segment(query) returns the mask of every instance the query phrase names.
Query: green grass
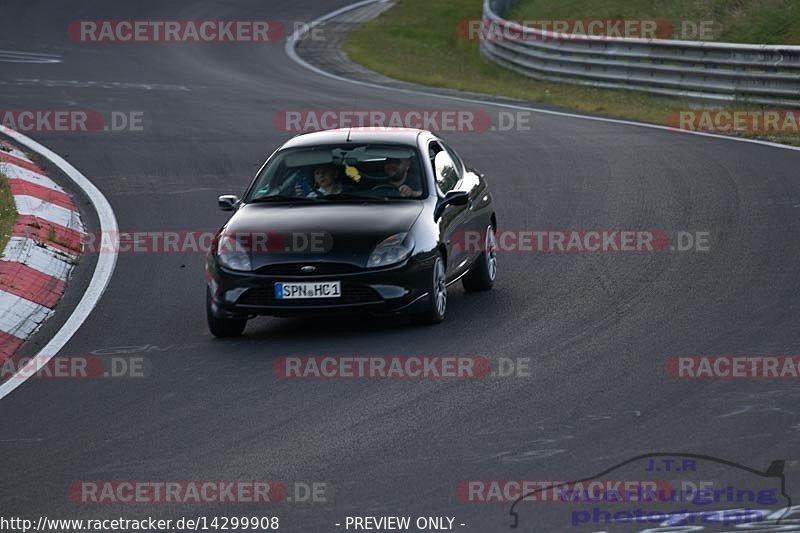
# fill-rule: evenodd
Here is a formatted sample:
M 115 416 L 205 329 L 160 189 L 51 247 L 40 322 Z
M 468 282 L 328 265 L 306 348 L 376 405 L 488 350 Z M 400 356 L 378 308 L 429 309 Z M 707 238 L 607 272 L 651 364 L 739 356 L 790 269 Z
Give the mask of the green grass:
M 480 19 L 482 7 L 482 0 L 449 0 L 445 1 L 415 0 L 400 0 L 391 10 L 354 30 L 344 42 L 343 49 L 351 60 L 390 77 L 419 84 L 508 97 L 564 107 L 596 114 L 659 124 L 664 124 L 671 110 L 704 107 L 695 102 L 653 96 L 637 91 L 598 89 L 578 85 L 534 80 L 491 63 L 480 54 L 478 42 L 465 40 L 456 34 L 457 24 L 464 19 Z M 554 5 L 568 4 L 587 13 L 582 0 L 530 0 L 530 3 Z M 621 4 L 629 0 L 593 0 L 587 3 L 607 2 Z M 658 5 L 657 1 L 630 0 L 633 3 Z M 564 10 L 540 15 L 550 17 L 565 15 Z M 788 139 L 777 137 L 777 141 L 797 143 L 797 136 Z M 775 3 L 765 0 L 745 0 L 760 4 Z M 682 5 L 694 4 L 696 0 L 683 0 Z M 712 4 L 718 4 L 721 0 L 708 0 Z M 612 12 L 604 12 L 600 15 L 611 16 Z M 729 4 L 745 4 L 736 0 Z
M 536 81 L 491 63 L 480 55 L 478 42 L 460 39 L 456 33 L 456 26 L 463 18 L 481 18 L 481 0 L 451 0 L 439 2 L 424 0 L 402 0 L 388 12 L 353 31 L 343 44 L 343 48 L 350 59 L 371 69 L 394 78 L 436 87 L 445 87 L 564 106 L 583 111 L 656 122 L 663 122 L 668 111 L 675 107 L 675 102 L 654 98 L 643 93 L 589 88 L 576 85 Z
M 14 201 L 8 183 L 7 178 L 4 174 L 0 173 L 0 253 L 1 255 L 11 235 L 12 229 L 17 220 L 17 213 Z
M 507 18 L 532 20 L 546 18 L 562 19 L 631 18 L 665 19 L 671 21 L 676 33 L 673 38 L 687 37 L 691 40 L 711 40 L 727 42 L 766 44 L 800 44 L 800 0 L 522 0 L 507 14 Z M 716 30 L 709 39 L 702 35 L 681 35 L 682 21 L 696 22 L 703 21 L 712 21 Z

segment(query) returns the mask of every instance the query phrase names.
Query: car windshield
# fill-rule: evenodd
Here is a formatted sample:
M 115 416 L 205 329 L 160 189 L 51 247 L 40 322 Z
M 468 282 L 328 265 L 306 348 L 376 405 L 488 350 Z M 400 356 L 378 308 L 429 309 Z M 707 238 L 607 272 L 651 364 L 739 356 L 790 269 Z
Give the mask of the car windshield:
M 365 144 L 350 143 L 342 145 L 335 145 L 288 149 L 277 153 L 260 173 L 246 201 L 251 203 L 284 202 L 309 202 L 398 201 L 426 198 L 427 191 L 417 150 L 411 146 L 395 144 Z

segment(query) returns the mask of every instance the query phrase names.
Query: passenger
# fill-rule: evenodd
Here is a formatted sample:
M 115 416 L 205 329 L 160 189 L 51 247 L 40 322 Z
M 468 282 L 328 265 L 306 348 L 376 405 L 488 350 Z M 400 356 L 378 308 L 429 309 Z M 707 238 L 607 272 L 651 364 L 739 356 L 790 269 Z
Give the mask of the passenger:
M 306 196 L 311 198 L 335 194 L 340 194 L 342 191 L 342 176 L 337 167 L 332 164 L 318 165 L 314 170 L 314 188 L 308 194 L 304 194 L 303 188 L 299 184 L 295 186 L 295 192 L 300 196 Z

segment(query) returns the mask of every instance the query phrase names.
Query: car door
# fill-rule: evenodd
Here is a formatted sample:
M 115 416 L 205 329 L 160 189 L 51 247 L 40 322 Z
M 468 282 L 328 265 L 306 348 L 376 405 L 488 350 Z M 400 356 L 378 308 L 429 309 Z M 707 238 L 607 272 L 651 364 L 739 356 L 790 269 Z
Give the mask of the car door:
M 448 205 L 444 210 L 439 222 L 442 238 L 446 245 L 448 253 L 447 270 L 449 280 L 459 275 L 468 268 L 470 260 L 469 254 L 465 252 L 463 244 L 464 240 L 464 233 L 468 228 L 469 218 L 469 205 Z M 429 143 L 429 154 L 436 184 L 436 193 L 441 199 L 450 191 L 457 190 L 462 176 L 460 167 L 440 141 L 434 140 Z
M 463 222 L 464 232 L 469 232 L 470 237 L 464 240 L 465 254 L 473 259 L 483 251 L 485 240 L 485 232 L 491 221 L 490 213 L 487 207 L 490 203 L 490 199 L 486 185 L 481 176 L 476 172 L 467 168 L 458 154 L 447 143 L 441 143 L 459 169 L 459 180 L 454 189 L 469 193 L 469 201 Z

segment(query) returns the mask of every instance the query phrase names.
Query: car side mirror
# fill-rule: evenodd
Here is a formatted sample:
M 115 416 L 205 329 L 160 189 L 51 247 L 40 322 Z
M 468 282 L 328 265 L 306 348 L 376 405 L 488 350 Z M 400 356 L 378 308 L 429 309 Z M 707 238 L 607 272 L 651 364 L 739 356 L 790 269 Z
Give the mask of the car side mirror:
M 469 194 L 464 191 L 451 191 L 446 194 L 444 198 L 440 199 L 437 204 L 434 213 L 435 220 L 439 219 L 447 206 L 452 205 L 459 205 L 461 206 L 469 204 Z
M 236 209 L 240 203 L 240 199 L 234 195 L 223 195 L 218 197 L 218 205 L 221 210 L 226 211 L 232 211 Z

